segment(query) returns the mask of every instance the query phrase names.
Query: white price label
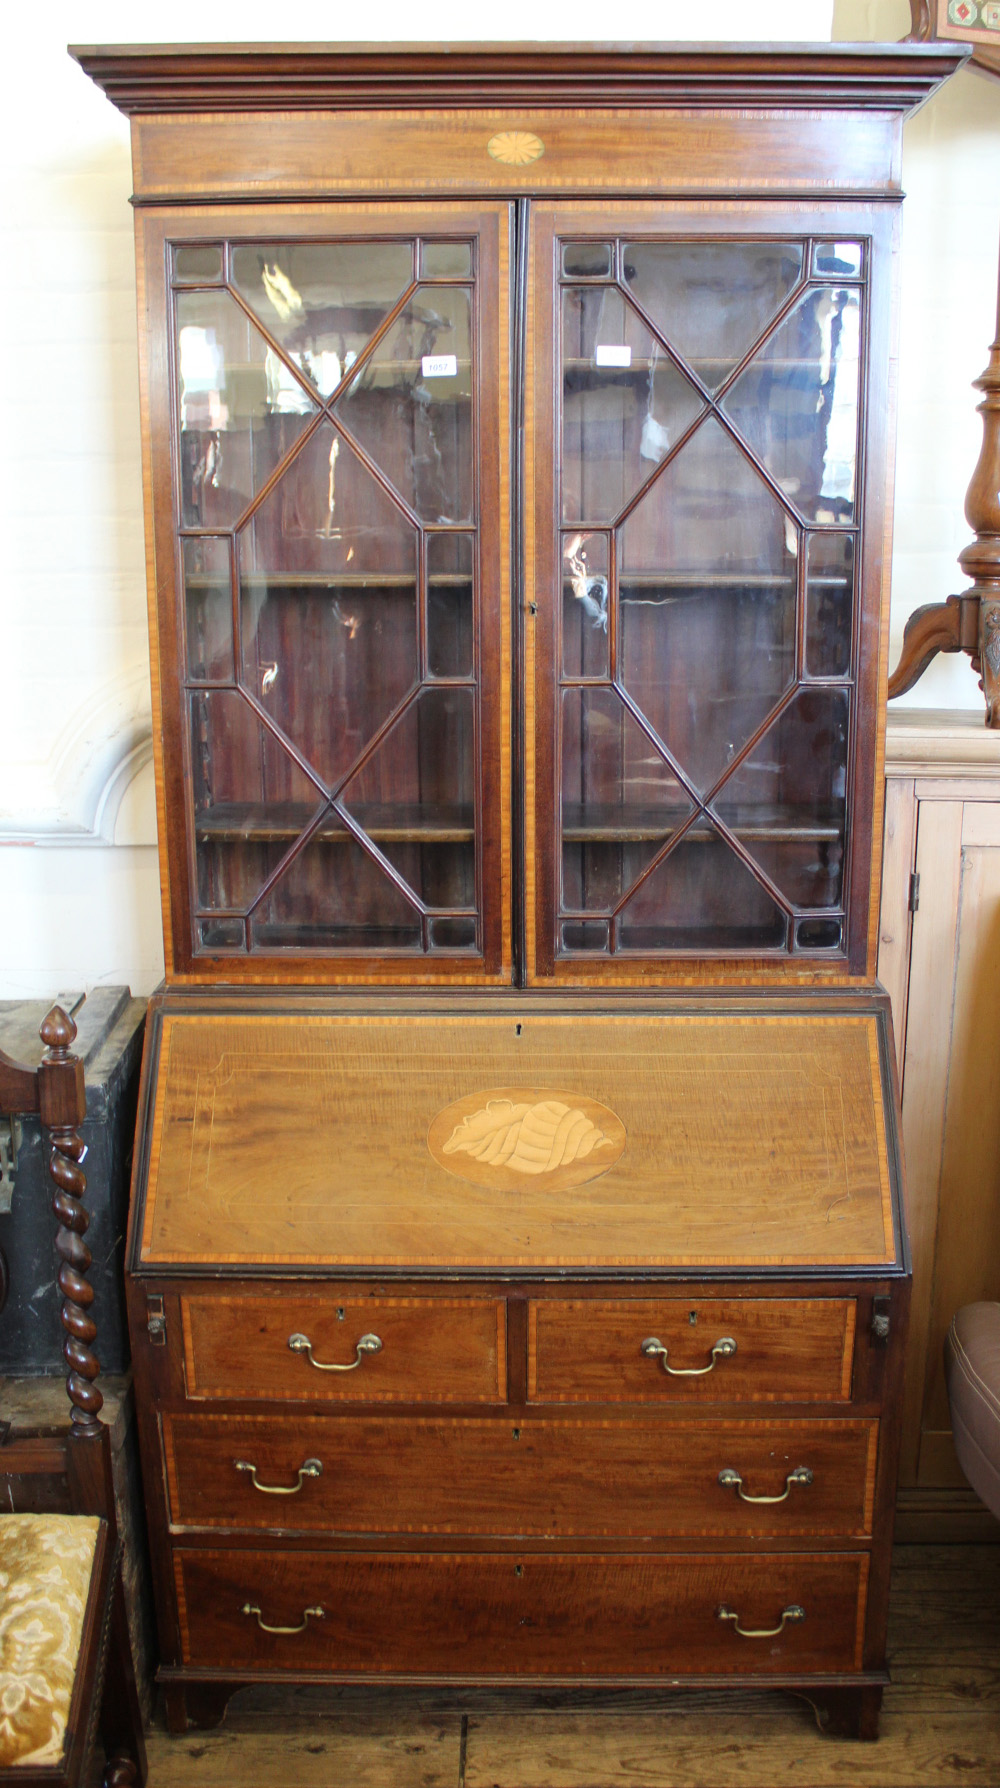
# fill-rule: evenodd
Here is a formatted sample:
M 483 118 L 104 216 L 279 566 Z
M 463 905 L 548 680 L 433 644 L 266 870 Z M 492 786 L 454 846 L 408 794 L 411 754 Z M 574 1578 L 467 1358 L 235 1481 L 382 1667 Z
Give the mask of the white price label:
M 421 365 L 423 378 L 440 378 L 457 376 L 458 368 L 457 355 L 443 355 L 433 356 L 422 356 Z
M 631 347 L 624 345 L 597 345 L 595 356 L 597 367 L 605 367 L 628 368 L 631 364 Z

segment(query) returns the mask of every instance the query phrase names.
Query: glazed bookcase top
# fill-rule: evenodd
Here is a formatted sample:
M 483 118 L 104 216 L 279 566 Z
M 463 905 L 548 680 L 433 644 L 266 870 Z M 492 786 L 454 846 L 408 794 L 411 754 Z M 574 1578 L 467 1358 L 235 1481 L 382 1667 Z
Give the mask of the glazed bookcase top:
M 936 44 L 737 45 L 496 43 L 442 46 L 422 44 L 119 46 L 71 46 L 71 53 L 124 114 L 200 111 L 423 108 L 429 106 L 563 105 L 638 106 L 689 105 L 857 108 L 875 104 L 888 111 L 910 112 L 966 59 L 966 49 Z

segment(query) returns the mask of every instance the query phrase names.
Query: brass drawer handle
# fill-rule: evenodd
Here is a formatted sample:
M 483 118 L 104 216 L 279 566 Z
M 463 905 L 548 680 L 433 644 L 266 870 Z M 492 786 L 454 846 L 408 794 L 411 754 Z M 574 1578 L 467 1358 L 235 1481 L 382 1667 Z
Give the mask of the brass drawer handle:
M 304 1631 L 310 1618 L 321 1619 L 325 1618 L 325 1610 L 321 1605 L 305 1608 L 302 1621 L 297 1626 L 283 1626 L 269 1625 L 263 1620 L 260 1605 L 247 1603 L 243 1605 L 241 1612 L 248 1616 L 255 1616 L 260 1630 L 272 1635 L 294 1635 Z
M 805 1618 L 805 1611 L 800 1605 L 794 1604 L 786 1607 L 782 1612 L 778 1625 L 769 1629 L 745 1629 L 739 1623 L 739 1614 L 721 1605 L 717 1610 L 717 1616 L 720 1620 L 731 1621 L 734 1626 L 734 1630 L 739 1636 L 750 1639 L 757 1639 L 774 1637 L 781 1633 L 786 1623 L 802 1622 Z
M 788 1499 L 792 1485 L 809 1486 L 813 1481 L 813 1473 L 811 1469 L 800 1466 L 786 1476 L 784 1492 L 776 1495 L 750 1495 L 743 1488 L 743 1478 L 734 1468 L 725 1468 L 718 1474 L 718 1483 L 725 1488 L 736 1487 L 738 1498 L 748 1504 L 769 1505 L 781 1503 Z
M 274 1485 L 262 1483 L 257 1476 L 257 1467 L 252 1462 L 245 1460 L 234 1460 L 234 1467 L 238 1472 L 250 1472 L 253 1489 L 263 1493 L 285 1496 L 294 1495 L 301 1490 L 304 1479 L 321 1477 L 323 1468 L 321 1461 L 314 1458 L 307 1458 L 298 1470 L 296 1483 L 289 1485 Z
M 649 1337 L 641 1343 L 641 1352 L 643 1356 L 651 1358 L 660 1358 L 665 1372 L 673 1376 L 702 1376 L 712 1371 L 719 1359 L 732 1357 L 738 1351 L 735 1339 L 727 1336 L 719 1339 L 712 1348 L 709 1363 L 702 1368 L 673 1368 L 668 1362 L 668 1348 L 655 1337 Z
M 357 1368 L 365 1355 L 376 1354 L 382 1350 L 383 1344 L 381 1339 L 373 1333 L 364 1334 L 356 1344 L 356 1358 L 347 1364 L 327 1363 L 321 1362 L 314 1357 L 312 1351 L 312 1344 L 306 1335 L 295 1333 L 288 1338 L 288 1348 L 294 1352 L 305 1354 L 310 1365 L 321 1371 L 334 1372 L 347 1372 Z

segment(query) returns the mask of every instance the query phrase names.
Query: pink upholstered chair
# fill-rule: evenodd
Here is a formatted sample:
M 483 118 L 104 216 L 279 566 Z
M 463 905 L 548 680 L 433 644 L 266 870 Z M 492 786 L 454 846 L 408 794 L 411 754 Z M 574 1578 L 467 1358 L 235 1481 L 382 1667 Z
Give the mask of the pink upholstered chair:
M 1000 1519 L 1000 1303 L 981 1302 L 964 1307 L 954 1317 L 945 1344 L 945 1367 L 955 1444 L 960 1464 L 972 1487 L 996 1516 Z
M 86 1150 L 78 1131 L 86 1112 L 83 1064 L 69 1052 L 77 1026 L 56 1006 L 40 1026 L 46 1055 L 38 1068 L 23 1067 L 0 1052 L 0 1114 L 38 1113 L 51 1143 L 49 1170 L 55 1186 L 53 1209 L 59 1226 L 56 1237 L 71 1416 L 69 1437 L 26 1436 L 0 1446 L 0 1481 L 10 1513 L 0 1514 L 0 1782 L 71 1788 L 87 1783 L 98 1724 L 106 1756 L 104 1788 L 129 1788 L 146 1783 L 146 1760 L 122 1584 L 108 1430 L 100 1419 L 103 1397 L 97 1386 L 96 1327 L 89 1309 L 94 1295 L 86 1276 L 92 1258 L 83 1238 L 89 1221 L 84 1204 Z M 0 1262 L 0 1307 L 17 1262 Z M 61 1495 L 67 1512 L 46 1512 Z

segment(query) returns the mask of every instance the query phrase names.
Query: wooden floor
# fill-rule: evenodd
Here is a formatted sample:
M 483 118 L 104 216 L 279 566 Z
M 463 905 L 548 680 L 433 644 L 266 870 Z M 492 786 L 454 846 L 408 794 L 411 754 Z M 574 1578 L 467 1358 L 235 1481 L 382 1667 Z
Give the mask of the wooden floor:
M 150 1788 L 479 1788 L 781 1788 L 952 1788 L 1000 1788 L 1000 1546 L 909 1546 L 896 1550 L 890 1637 L 891 1688 L 885 1694 L 881 1740 L 872 1746 L 822 1735 L 807 1702 L 779 1693 L 656 1695 L 651 1693 L 510 1695 L 380 1690 L 265 1689 L 241 1692 L 220 1728 L 172 1739 L 158 1726 L 150 1740 Z

